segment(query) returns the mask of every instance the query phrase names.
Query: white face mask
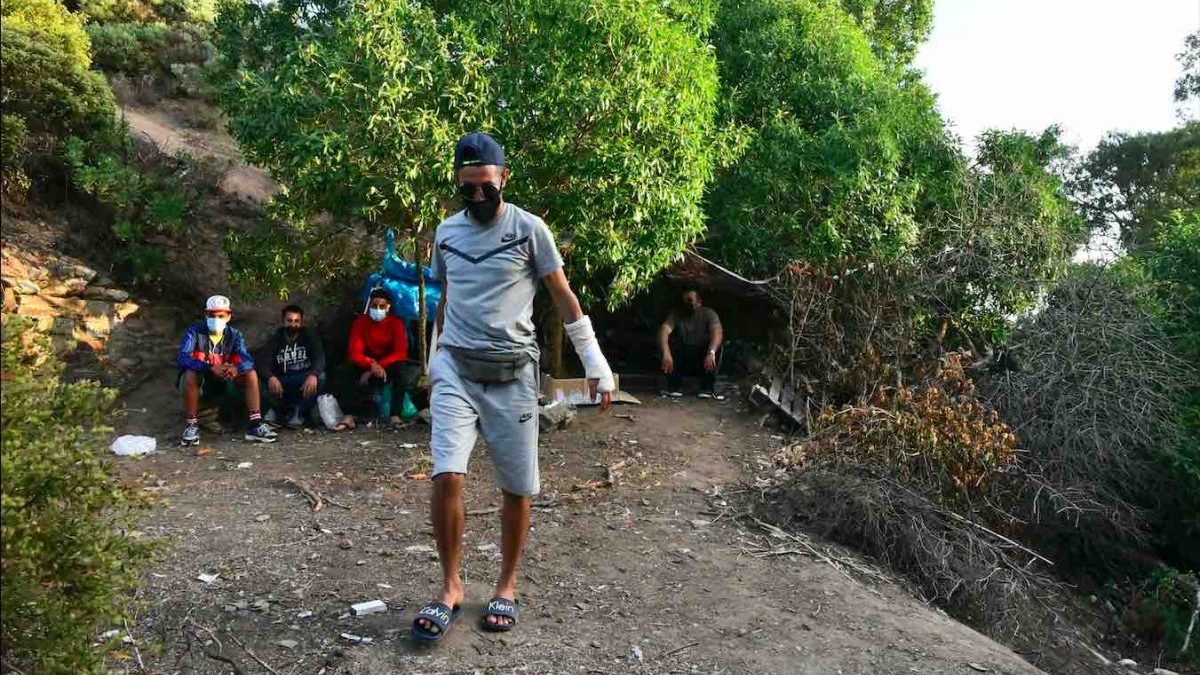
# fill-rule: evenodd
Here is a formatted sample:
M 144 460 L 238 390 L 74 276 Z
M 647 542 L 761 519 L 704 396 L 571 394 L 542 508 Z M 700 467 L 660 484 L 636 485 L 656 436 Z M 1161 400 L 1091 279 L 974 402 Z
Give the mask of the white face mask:
M 213 317 L 207 317 L 206 322 L 210 334 L 214 335 L 223 333 L 229 319 Z
M 387 311 L 382 309 L 376 308 L 371 308 L 368 310 L 368 314 L 373 321 L 379 322 L 383 320 L 387 315 Z

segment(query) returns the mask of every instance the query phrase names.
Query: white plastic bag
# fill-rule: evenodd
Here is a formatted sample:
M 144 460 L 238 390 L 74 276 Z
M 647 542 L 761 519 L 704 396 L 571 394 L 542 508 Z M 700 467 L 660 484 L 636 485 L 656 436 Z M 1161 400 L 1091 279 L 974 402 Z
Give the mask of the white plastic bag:
M 321 394 L 317 400 L 317 409 L 321 420 L 327 429 L 332 430 L 336 430 L 344 415 L 336 398 L 331 394 Z
M 113 453 L 120 456 L 138 456 L 155 453 L 156 447 L 156 439 L 148 436 L 130 435 L 122 435 L 115 440 L 110 448 Z

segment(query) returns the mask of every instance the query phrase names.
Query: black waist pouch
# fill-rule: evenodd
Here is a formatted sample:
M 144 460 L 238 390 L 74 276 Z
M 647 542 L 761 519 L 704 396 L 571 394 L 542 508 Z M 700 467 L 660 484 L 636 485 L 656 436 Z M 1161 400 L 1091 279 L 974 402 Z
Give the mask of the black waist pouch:
M 527 353 L 522 352 L 497 354 L 463 349 L 455 347 L 445 347 L 454 360 L 460 375 L 468 380 L 484 384 L 502 384 L 517 380 L 524 368 L 533 358 Z

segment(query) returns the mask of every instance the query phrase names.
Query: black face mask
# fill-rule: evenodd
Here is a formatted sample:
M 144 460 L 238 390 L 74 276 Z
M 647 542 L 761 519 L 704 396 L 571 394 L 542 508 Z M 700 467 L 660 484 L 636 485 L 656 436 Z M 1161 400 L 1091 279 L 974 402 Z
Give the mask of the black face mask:
M 502 190 L 491 183 L 474 184 L 470 183 L 459 184 L 459 190 L 465 207 L 472 219 L 481 224 L 488 224 L 494 220 L 498 212 L 501 202 Z M 482 192 L 483 199 L 477 201 L 473 199 L 477 192 Z

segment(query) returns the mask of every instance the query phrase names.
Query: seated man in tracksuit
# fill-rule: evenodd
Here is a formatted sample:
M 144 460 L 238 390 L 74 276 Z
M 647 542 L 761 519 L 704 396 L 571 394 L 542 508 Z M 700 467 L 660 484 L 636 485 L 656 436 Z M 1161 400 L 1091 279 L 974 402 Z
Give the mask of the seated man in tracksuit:
M 267 381 L 267 394 L 263 405 L 266 410 L 265 421 L 274 424 L 278 420 L 286 420 L 288 428 L 300 428 L 314 406 L 325 381 L 325 357 L 320 337 L 306 326 L 303 309 L 297 305 L 289 305 L 282 310 L 282 325 L 271 338 L 259 363 L 260 378 Z
M 405 394 L 413 390 L 420 375 L 419 368 L 408 362 L 408 342 L 406 325 L 402 319 L 390 314 L 391 303 L 385 289 L 377 288 L 371 292 L 366 312 L 356 318 L 352 325 L 349 342 L 349 359 L 354 385 L 361 392 L 369 392 L 376 403 L 375 413 L 381 422 L 399 423 L 399 415 Z
M 177 357 L 179 372 L 176 385 L 183 393 L 187 424 L 181 438 L 181 445 L 196 445 L 200 442 L 199 407 L 200 399 L 217 400 L 235 394 L 238 387 L 243 389 L 249 418 L 245 441 L 272 443 L 276 440 L 276 433 L 263 423 L 259 412 L 260 390 L 254 362 L 247 350 L 243 333 L 227 325 L 232 315 L 230 301 L 226 296 L 215 295 L 207 299 L 205 310 L 206 321 L 189 327 L 185 333 Z

